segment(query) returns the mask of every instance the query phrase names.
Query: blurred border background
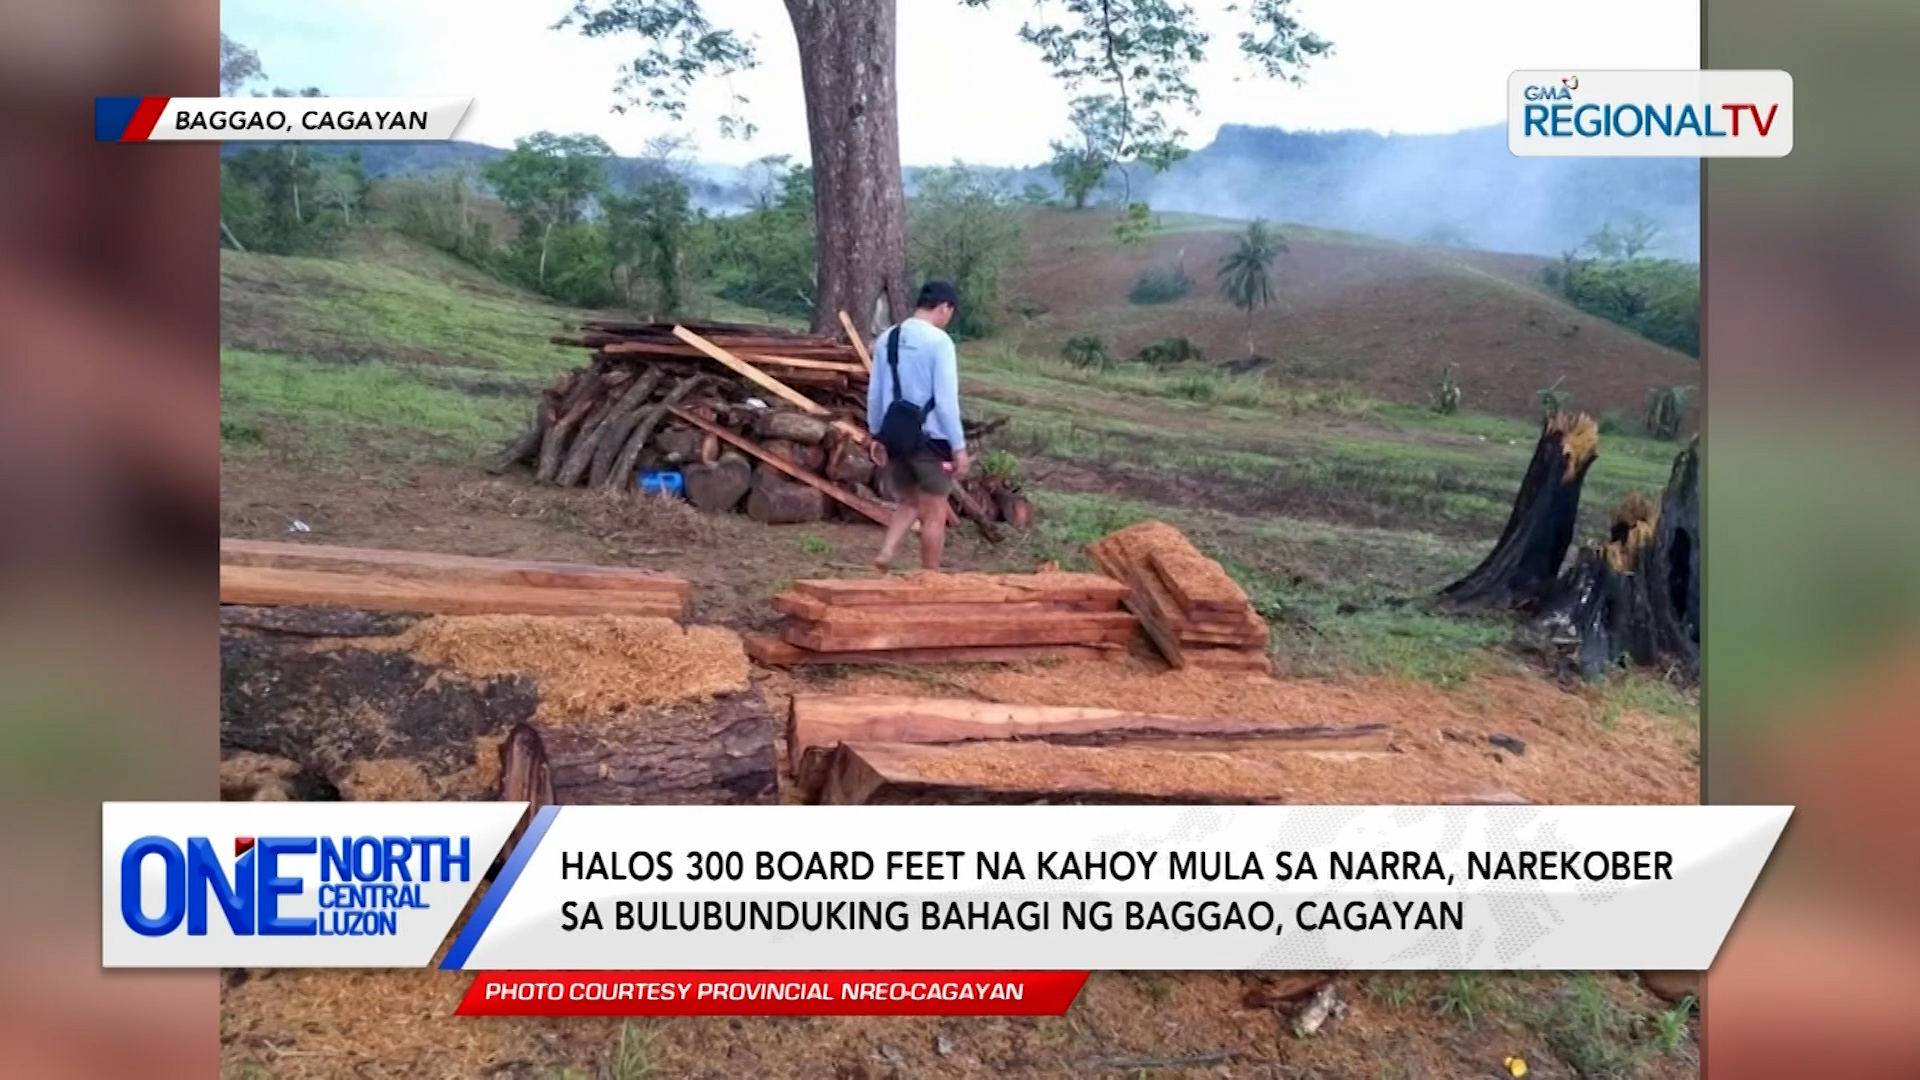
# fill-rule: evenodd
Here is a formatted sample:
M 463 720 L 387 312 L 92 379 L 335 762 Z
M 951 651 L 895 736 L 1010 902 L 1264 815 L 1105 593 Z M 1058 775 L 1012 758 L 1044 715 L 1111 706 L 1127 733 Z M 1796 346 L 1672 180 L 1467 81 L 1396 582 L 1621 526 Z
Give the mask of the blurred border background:
M 1920 9 L 1912 0 L 1711 0 L 1705 11 L 1708 67 L 1785 68 L 1795 75 L 1798 146 L 1786 161 L 1713 161 L 1706 168 L 1707 558 L 1707 794 L 1712 802 L 1788 802 L 1800 806 L 1783 847 L 1711 974 L 1705 998 L 1708 1077 L 1920 1076 L 1920 634 L 1920 484 L 1914 483 L 1920 379 L 1920 136 L 1909 118 Z M 217 747 L 217 163 L 213 146 L 114 147 L 91 142 L 91 97 L 104 94 L 216 94 L 218 4 L 207 0 L 23 0 L 0 7 L 0 130 L 7 151 L 0 172 L 0 581 L 0 795 L 9 819 L 0 903 L 0 1058 L 8 1075 L 40 1078 L 218 1076 L 217 976 L 103 972 L 97 967 L 98 806 L 104 798 L 215 798 Z

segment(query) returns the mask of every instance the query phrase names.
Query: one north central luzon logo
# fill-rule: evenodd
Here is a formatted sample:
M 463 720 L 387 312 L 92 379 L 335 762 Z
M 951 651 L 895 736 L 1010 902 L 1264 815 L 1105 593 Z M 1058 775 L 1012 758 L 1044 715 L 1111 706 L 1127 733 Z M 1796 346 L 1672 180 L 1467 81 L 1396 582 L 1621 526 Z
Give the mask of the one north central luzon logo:
M 240 837 L 231 840 L 232 859 L 224 861 L 209 837 L 189 837 L 184 846 L 164 836 L 145 836 L 126 846 L 120 862 L 121 918 L 132 931 L 145 937 L 164 937 L 185 928 L 187 936 L 206 936 L 212 910 L 217 908 L 235 936 L 392 936 L 398 933 L 403 913 L 430 909 L 422 888 L 431 882 L 471 881 L 471 838 L 446 836 Z M 309 895 L 307 877 L 293 871 L 311 869 L 317 855 L 318 877 Z
M 1578 75 L 1569 75 L 1552 84 L 1533 84 L 1525 87 L 1522 137 L 1567 138 L 1655 137 L 1766 138 L 1780 109 L 1778 103 L 1734 102 L 1673 102 L 1593 101 L 1591 91 L 1581 94 Z

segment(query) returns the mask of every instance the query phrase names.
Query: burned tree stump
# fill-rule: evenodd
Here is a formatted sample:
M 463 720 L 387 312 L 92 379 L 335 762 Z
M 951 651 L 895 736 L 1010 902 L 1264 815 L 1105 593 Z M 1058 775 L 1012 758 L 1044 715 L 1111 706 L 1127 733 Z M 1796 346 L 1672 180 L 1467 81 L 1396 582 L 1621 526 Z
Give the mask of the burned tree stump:
M 1597 456 L 1598 427 L 1586 414 L 1557 413 L 1546 420 L 1507 523 L 1492 552 L 1473 572 L 1442 590 L 1439 599 L 1443 605 L 1458 609 L 1537 610 L 1549 597 L 1573 539 L 1584 478 Z
M 1575 648 L 1579 670 L 1589 679 L 1623 663 L 1669 666 L 1688 681 L 1698 677 L 1700 620 L 1698 438 L 1677 456 L 1659 507 L 1643 496 L 1631 494 L 1616 512 L 1608 541 L 1583 550 L 1559 582 L 1535 625 L 1554 642 Z

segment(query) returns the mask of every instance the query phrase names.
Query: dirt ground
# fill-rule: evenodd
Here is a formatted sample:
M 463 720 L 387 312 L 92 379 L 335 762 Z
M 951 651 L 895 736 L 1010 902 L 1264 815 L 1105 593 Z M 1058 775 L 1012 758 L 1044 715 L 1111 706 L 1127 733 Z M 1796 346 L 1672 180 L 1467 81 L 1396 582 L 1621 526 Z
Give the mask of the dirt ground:
M 1518 1054 L 1540 1078 L 1591 1076 L 1608 1053 L 1631 1056 L 1631 1075 L 1660 1079 L 1698 1075 L 1690 1040 L 1659 1050 L 1650 1041 L 1663 1005 L 1631 978 L 1505 975 L 1342 976 L 1347 1013 L 1310 1040 L 1292 1036 L 1286 1013 L 1241 1001 L 1263 979 L 1243 974 L 1096 974 L 1067 1017 L 1023 1019 L 705 1018 L 633 1023 L 624 1029 L 645 1067 L 616 1067 L 624 1030 L 620 1020 L 449 1019 L 470 978 L 456 972 L 229 971 L 223 1002 L 224 1077 L 363 1078 L 757 1077 L 854 1079 L 1019 1077 L 1450 1078 L 1503 1076 L 1502 1059 Z M 1119 663 L 939 671 L 831 669 L 753 672 L 777 713 L 794 690 L 975 696 L 1016 703 L 1126 706 L 1151 711 L 1251 715 L 1325 723 L 1391 722 L 1396 754 L 1331 766 L 1295 766 L 1301 802 L 1418 801 L 1469 785 L 1502 789 L 1535 801 L 1562 803 L 1685 803 L 1699 800 L 1697 740 L 1690 725 L 1628 709 L 1603 715 L 1600 700 L 1568 692 L 1524 668 L 1450 689 L 1398 679 L 1277 680 L 1172 672 L 1143 652 Z M 771 530 L 740 516 L 706 517 L 680 504 L 537 490 L 521 481 L 426 465 L 360 475 L 316 472 L 261 460 L 228 461 L 222 483 L 222 535 L 281 540 L 296 519 L 320 542 L 668 569 L 697 583 L 689 621 L 756 629 L 776 620 L 765 601 L 797 577 L 860 574 L 878 537 L 870 525 L 833 523 Z M 1007 569 L 1011 555 L 956 535 L 949 562 L 953 569 Z M 1487 743 L 1494 733 L 1520 738 L 1527 748 L 1518 755 Z M 1585 1013 L 1560 1009 L 1584 993 Z M 1444 1002 L 1473 1001 L 1467 1013 Z

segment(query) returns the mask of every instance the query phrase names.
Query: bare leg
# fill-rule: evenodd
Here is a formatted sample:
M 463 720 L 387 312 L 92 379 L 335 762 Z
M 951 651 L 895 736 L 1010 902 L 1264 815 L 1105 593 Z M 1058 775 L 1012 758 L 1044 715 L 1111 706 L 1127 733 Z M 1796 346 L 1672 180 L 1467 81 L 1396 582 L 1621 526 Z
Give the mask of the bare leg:
M 921 511 L 917 497 L 909 497 L 901 502 L 895 510 L 888 524 L 882 547 L 874 561 L 875 568 L 883 574 L 890 572 L 893 561 L 907 533 L 919 518 Z
M 939 571 L 943 552 L 947 518 L 947 496 L 919 492 L 917 496 L 917 516 L 921 525 L 919 543 L 923 570 Z

